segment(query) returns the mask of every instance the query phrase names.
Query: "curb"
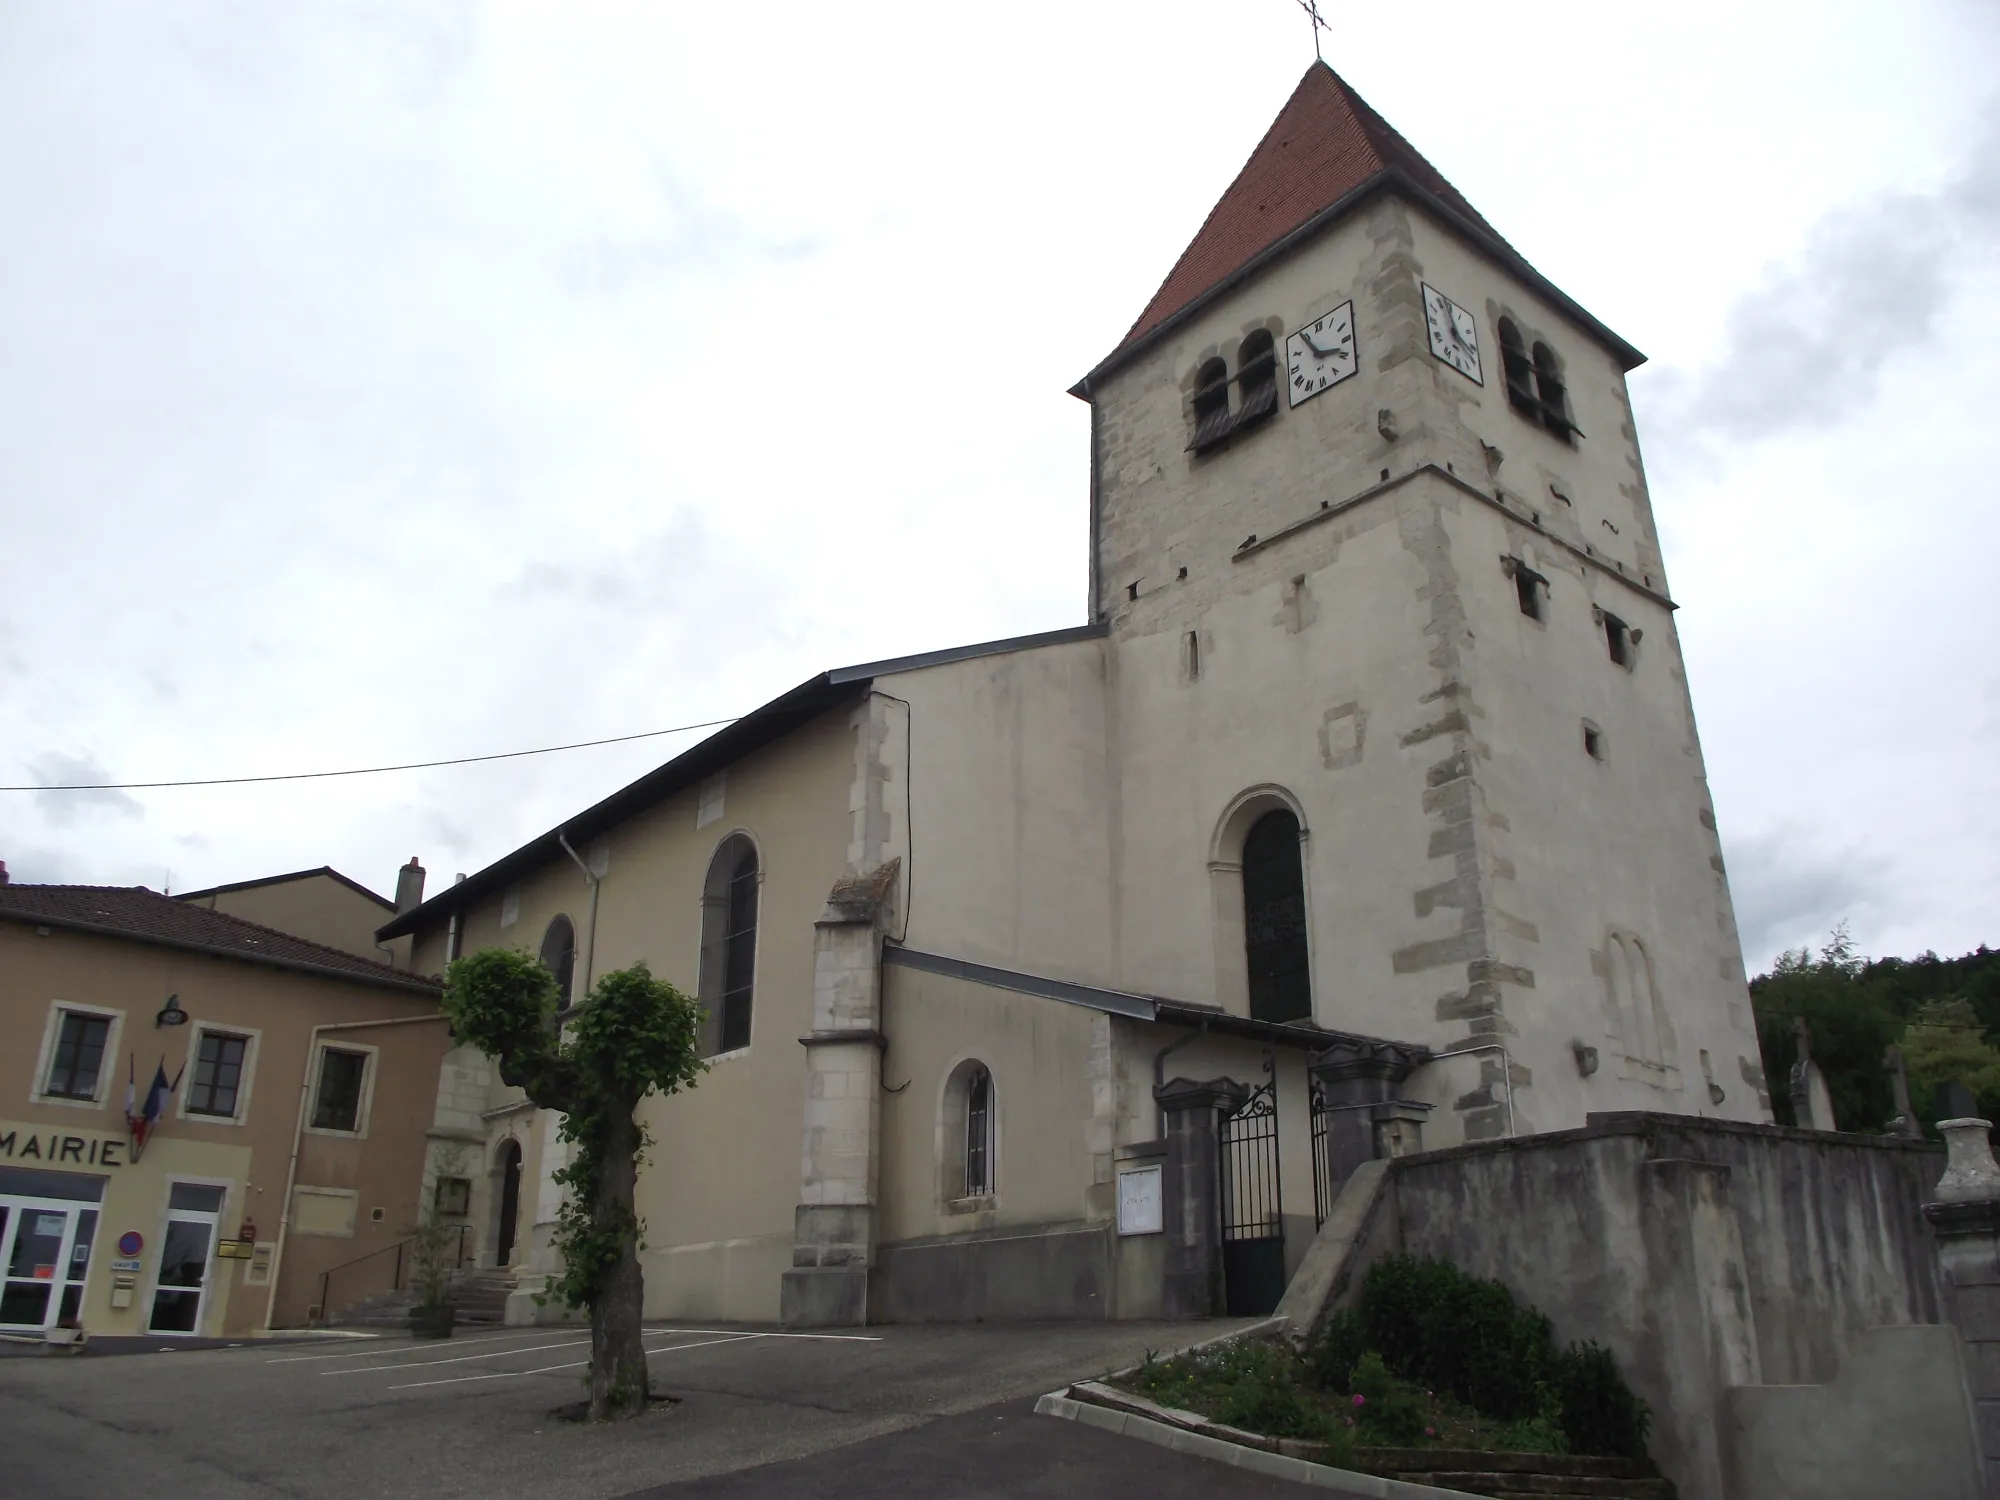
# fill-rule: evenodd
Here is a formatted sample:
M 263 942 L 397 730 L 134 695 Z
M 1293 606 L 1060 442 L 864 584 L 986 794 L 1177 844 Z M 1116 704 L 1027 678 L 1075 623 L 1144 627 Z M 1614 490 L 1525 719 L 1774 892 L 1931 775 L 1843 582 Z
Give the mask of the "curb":
M 1078 1401 L 1066 1394 L 1066 1390 L 1040 1396 L 1035 1412 L 1163 1446 L 1170 1450 L 1212 1460 L 1253 1473 L 1315 1487 L 1344 1490 L 1368 1500 L 1485 1500 L 1464 1492 L 1349 1471 L 1236 1444 L 1140 1416 Z

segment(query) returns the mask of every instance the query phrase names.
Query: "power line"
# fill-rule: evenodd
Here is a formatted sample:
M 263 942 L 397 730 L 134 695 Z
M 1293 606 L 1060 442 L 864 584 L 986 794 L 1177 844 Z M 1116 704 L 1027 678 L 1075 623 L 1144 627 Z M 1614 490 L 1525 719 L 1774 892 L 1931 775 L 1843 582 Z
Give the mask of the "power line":
M 325 771 L 252 776 L 127 783 L 102 783 L 0 786 L 0 792 L 24 792 L 157 789 L 251 784 L 366 775 L 504 760 L 635 741 L 689 731 L 727 725 L 737 721 L 733 717 L 622 736 L 541 748 L 411 763 Z

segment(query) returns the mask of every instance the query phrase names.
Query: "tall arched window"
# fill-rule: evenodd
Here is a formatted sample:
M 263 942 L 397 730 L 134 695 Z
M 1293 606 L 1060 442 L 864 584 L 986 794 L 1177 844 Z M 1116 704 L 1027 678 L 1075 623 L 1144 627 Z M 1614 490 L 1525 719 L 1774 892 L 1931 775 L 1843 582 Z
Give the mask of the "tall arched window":
M 1537 395 L 1543 423 L 1552 433 L 1567 440 L 1574 428 L 1568 417 L 1566 392 L 1559 361 L 1547 344 L 1538 342 L 1533 347 L 1532 355 Z
M 760 867 L 756 847 L 746 835 L 737 834 L 724 841 L 711 862 L 703 893 L 703 932 L 700 997 L 707 1012 L 703 1037 L 703 1055 L 740 1050 L 750 1044 L 759 896 Z
M 572 1003 L 571 989 L 574 977 L 575 939 L 573 926 L 567 917 L 559 915 L 551 921 L 545 932 L 540 951 L 540 960 L 555 977 L 560 1004 Z
M 966 1195 L 971 1196 L 987 1195 L 992 1191 L 992 1161 L 991 1138 L 992 1110 L 992 1082 L 990 1073 L 981 1066 L 969 1080 L 965 1145 Z
M 1198 452 L 1220 441 L 1230 430 L 1232 423 L 1228 392 L 1229 382 L 1226 363 L 1218 356 L 1203 363 L 1197 370 L 1192 400 L 1194 432 L 1189 448 Z
M 1503 317 L 1497 322 L 1507 391 L 1510 404 L 1533 420 L 1540 421 L 1539 408 L 1534 386 L 1534 368 L 1518 326 L 1511 319 Z
M 1243 846 L 1242 871 L 1249 1006 L 1252 1018 L 1275 1022 L 1311 1019 L 1312 1009 L 1300 828 L 1297 817 L 1287 809 L 1276 809 L 1261 816 L 1248 832 Z
M 1272 414 L 1277 409 L 1276 356 L 1274 337 L 1269 330 L 1259 329 L 1248 335 L 1239 346 L 1238 367 L 1241 392 L 1241 407 L 1236 426 L 1242 427 Z

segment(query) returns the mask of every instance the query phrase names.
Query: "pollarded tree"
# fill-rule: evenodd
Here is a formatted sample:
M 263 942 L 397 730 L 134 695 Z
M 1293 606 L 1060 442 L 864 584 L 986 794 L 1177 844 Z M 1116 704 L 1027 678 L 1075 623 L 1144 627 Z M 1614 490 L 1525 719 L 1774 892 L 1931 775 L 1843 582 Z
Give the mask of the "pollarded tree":
M 582 1003 L 559 1015 L 556 979 L 540 961 L 513 950 L 489 949 L 451 963 L 443 1003 L 457 1037 L 495 1058 L 503 1081 L 524 1090 L 534 1104 L 561 1113 L 560 1138 L 572 1146 L 571 1161 L 553 1177 L 567 1189 L 555 1233 L 564 1268 L 549 1290 L 571 1307 L 590 1310 L 592 1337 L 589 1413 L 593 1421 L 635 1415 L 646 1408 L 649 1384 L 642 1334 L 643 1279 L 637 1253 L 644 1227 L 635 1210 L 636 1175 L 648 1138 L 634 1111 L 648 1092 L 673 1093 L 690 1086 L 707 1067 L 698 1057 L 699 1005 L 671 985 L 653 977 L 644 962 L 600 977 Z

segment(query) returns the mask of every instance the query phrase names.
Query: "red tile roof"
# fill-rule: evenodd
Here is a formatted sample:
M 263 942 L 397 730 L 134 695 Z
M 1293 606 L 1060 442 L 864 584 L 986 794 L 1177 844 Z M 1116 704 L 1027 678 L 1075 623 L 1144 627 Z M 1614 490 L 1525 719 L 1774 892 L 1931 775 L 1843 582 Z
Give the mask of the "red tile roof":
M 435 980 L 199 906 L 189 905 L 144 887 L 0 884 L 0 918 L 144 941 L 293 970 L 305 970 L 386 987 L 436 994 L 441 987 Z
M 1426 191 L 1491 235 L 1493 230 L 1450 183 L 1325 64 L 1312 64 L 1269 130 L 1119 346 L 1129 345 L 1202 295 L 1279 240 L 1390 168 L 1397 168 Z
M 1399 178 L 1439 206 L 1613 347 L 1630 368 L 1644 358 L 1539 276 L 1436 169 L 1325 63 L 1312 64 L 1268 131 L 1129 331 L 1100 369 L 1321 214 L 1378 181 Z

